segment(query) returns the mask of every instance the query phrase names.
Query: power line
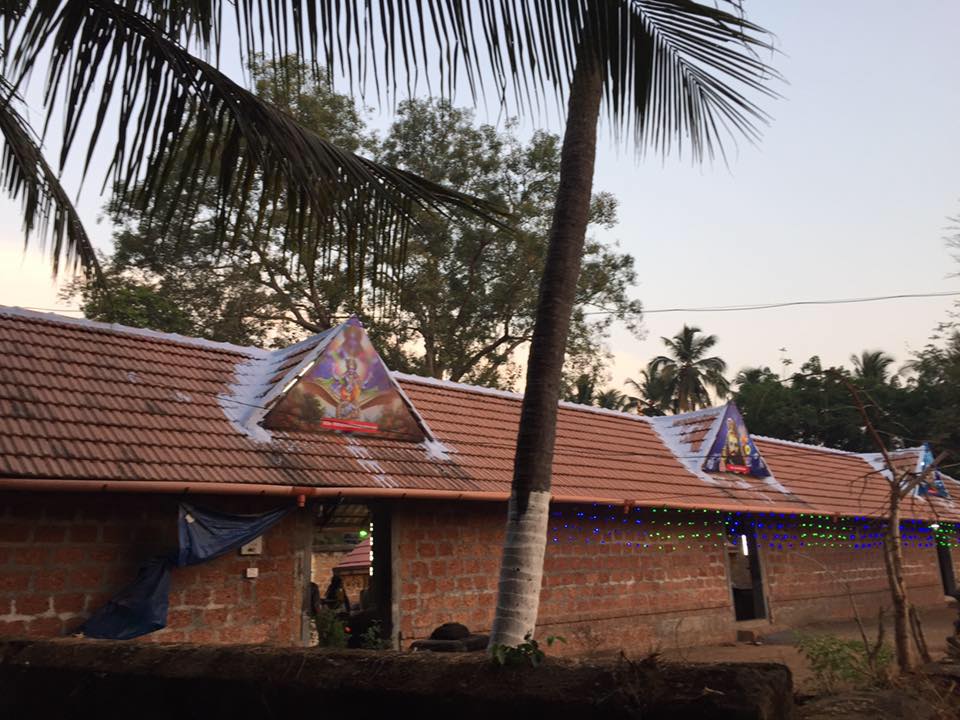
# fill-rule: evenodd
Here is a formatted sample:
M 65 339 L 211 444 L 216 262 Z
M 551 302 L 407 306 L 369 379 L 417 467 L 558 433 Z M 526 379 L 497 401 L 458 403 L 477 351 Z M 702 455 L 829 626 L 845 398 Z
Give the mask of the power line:
M 928 293 L 907 293 L 877 296 L 814 300 L 804 300 L 718 306 L 661 308 L 643 309 L 641 314 L 646 315 L 654 314 L 708 312 L 740 312 L 804 306 L 816 306 L 854 304 L 910 299 L 924 299 L 960 296 L 960 290 Z M 27 310 L 64 313 L 83 313 L 81 309 L 69 308 L 22 306 Z M 587 311 L 583 315 L 605 315 L 616 314 L 617 311 L 608 310 Z
M 853 304 L 906 299 L 916 299 L 960 296 L 960 291 L 947 291 L 930 293 L 907 293 L 891 295 L 820 300 L 788 301 L 759 304 L 747 304 L 723 306 L 688 307 L 644 309 L 643 314 L 656 314 L 686 312 L 737 312 L 801 306 L 808 306 Z M 612 311 L 585 312 L 584 315 L 612 314 Z

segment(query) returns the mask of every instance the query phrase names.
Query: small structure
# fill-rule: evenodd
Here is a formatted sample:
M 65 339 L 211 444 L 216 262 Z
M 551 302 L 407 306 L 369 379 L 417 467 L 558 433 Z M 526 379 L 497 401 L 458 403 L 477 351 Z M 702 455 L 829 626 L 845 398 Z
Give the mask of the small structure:
M 361 605 L 361 599 L 368 590 L 372 564 L 372 544 L 370 538 L 366 538 L 359 543 L 348 553 L 342 559 L 333 569 L 333 573 L 342 579 L 344 589 L 349 597 L 359 605 Z
M 0 634 L 42 637 L 69 633 L 133 579 L 141 562 L 177 546 L 178 505 L 186 496 L 194 506 L 236 513 L 260 513 L 283 506 L 298 506 L 249 547 L 172 573 L 166 627 L 145 637 L 157 641 L 306 643 L 309 638 L 309 582 L 324 587 L 362 531 L 370 533 L 366 598 L 400 647 L 426 638 L 441 624 L 457 620 L 479 634 L 490 631 L 520 405 L 517 394 L 389 372 L 355 319 L 279 352 L 241 347 L 6 308 L 0 319 Z M 864 615 L 888 600 L 880 543 L 886 486 L 877 457 L 752 436 L 734 405 L 663 418 L 650 418 L 564 403 L 560 407 L 539 631 L 568 639 L 558 652 L 633 651 L 733 640 L 738 631 L 767 632 L 851 614 L 851 595 Z M 916 605 L 941 604 L 956 563 L 959 484 L 943 475 L 940 486 L 905 503 L 902 526 L 907 582 Z M 897 462 L 922 467 L 923 448 L 899 451 Z

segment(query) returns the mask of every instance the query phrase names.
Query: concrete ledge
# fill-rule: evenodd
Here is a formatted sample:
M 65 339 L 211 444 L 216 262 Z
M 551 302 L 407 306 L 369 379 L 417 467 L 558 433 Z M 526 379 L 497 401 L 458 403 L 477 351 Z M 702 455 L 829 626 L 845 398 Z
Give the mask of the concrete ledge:
M 66 639 L 33 641 L 0 639 L 0 717 L 58 717 L 139 718 L 300 717 L 337 712 L 341 717 L 404 716 L 412 712 L 428 718 L 446 714 L 459 718 L 600 718 L 774 720 L 793 718 L 792 679 L 787 667 L 775 664 L 730 664 L 684 665 L 618 660 L 580 662 L 550 658 L 541 668 L 495 668 L 483 654 L 406 653 L 241 646 L 166 645 Z

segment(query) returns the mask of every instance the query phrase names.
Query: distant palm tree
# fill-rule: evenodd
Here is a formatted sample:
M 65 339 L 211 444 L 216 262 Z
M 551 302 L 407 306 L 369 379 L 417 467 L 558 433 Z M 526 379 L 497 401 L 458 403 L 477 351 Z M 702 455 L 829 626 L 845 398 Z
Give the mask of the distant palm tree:
M 666 385 L 671 411 L 676 412 L 685 412 L 712 405 L 709 389 L 711 387 L 718 398 L 724 398 L 729 394 L 730 386 L 724 375 L 727 365 L 721 358 L 714 356 L 706 357 L 707 352 L 717 343 L 716 335 L 700 335 L 700 328 L 684 325 L 681 331 L 672 338 L 662 338 L 671 356 L 658 356 L 648 365 L 651 371 L 660 376 Z
M 596 381 L 595 377 L 589 374 L 581 374 L 565 392 L 564 397 L 566 401 L 584 405 L 590 405 L 594 402 L 596 385 Z
M 668 384 L 664 374 L 651 367 L 652 362 L 641 372 L 639 381 L 628 378 L 625 383 L 635 392 L 635 396 L 629 396 L 641 407 L 641 411 L 644 415 L 653 416 L 664 415 L 671 407 Z
M 893 357 L 880 350 L 872 351 L 863 350 L 860 355 L 851 355 L 851 360 L 854 366 L 854 376 L 863 381 L 881 384 L 886 382 L 889 376 L 889 368 L 895 361 Z
M 759 366 L 755 367 L 748 367 L 741 369 L 734 380 L 734 384 L 739 387 L 750 384 L 754 384 L 769 380 L 778 380 L 777 376 L 768 366 Z
M 615 389 L 609 389 L 596 394 L 594 400 L 594 404 L 598 407 L 606 409 L 628 412 L 636 406 L 634 399 Z

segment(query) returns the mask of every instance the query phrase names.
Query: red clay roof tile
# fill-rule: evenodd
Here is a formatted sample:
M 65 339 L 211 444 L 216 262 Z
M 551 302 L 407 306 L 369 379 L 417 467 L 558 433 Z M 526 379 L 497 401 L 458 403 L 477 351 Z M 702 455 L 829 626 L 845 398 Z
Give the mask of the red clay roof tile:
M 224 400 L 235 397 L 238 382 L 253 382 L 249 397 L 262 399 L 322 345 L 322 335 L 276 353 L 0 308 L 0 476 L 23 478 L 221 482 L 354 488 L 387 488 L 507 494 L 510 486 L 520 402 L 518 395 L 400 375 L 400 385 L 440 445 L 334 434 L 273 431 L 269 442 L 258 442 L 225 412 Z M 666 418 L 652 419 L 565 404 L 559 410 L 553 482 L 554 496 L 719 509 L 860 515 L 880 512 L 887 484 L 864 456 L 762 438 L 755 441 L 773 475 L 770 481 L 706 474 L 699 470 L 705 445 L 719 409 Z M 951 502 L 908 500 L 904 510 L 928 518 L 932 505 L 943 519 L 960 518 Z M 916 451 L 898 454 L 898 462 L 917 464 Z M 960 496 L 960 484 L 950 482 L 956 496 Z M 255 375 L 259 363 L 267 374 Z

